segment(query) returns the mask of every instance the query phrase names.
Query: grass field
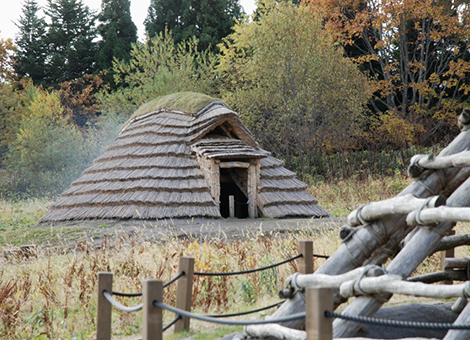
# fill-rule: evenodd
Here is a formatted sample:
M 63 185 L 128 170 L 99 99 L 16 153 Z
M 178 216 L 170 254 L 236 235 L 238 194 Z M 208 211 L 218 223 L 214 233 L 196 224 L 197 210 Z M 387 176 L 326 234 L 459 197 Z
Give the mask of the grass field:
M 132 236 L 122 235 L 115 244 L 103 243 L 98 250 L 91 245 L 91 240 L 73 234 L 73 230 L 52 230 L 51 235 L 59 241 L 78 236 L 75 250 L 64 251 L 59 248 L 44 248 L 34 257 L 23 259 L 11 257 L 8 261 L 4 260 L 0 267 L 0 337 L 7 339 L 89 339 L 95 337 L 96 303 L 96 271 L 112 271 L 114 275 L 114 290 L 126 292 L 141 291 L 141 280 L 158 277 L 165 281 L 177 275 L 177 263 L 180 253 L 195 258 L 195 271 L 236 271 L 265 266 L 297 255 L 297 241 L 303 239 L 313 239 L 316 253 L 331 254 L 339 247 L 340 241 L 335 230 L 322 231 L 304 230 L 293 233 L 258 233 L 244 240 L 225 241 L 219 238 L 212 238 L 204 240 L 168 238 L 161 243 L 139 242 L 139 234 Z M 195 313 L 217 314 L 250 310 L 277 302 L 277 290 L 283 288 L 287 277 L 297 271 L 297 261 L 273 269 L 251 275 L 232 277 L 195 277 L 192 306 Z M 310 189 L 324 208 L 336 216 L 344 216 L 361 203 L 393 197 L 409 183 L 408 179 L 398 177 L 358 182 L 351 180 L 334 183 L 317 183 Z M 1 248 L 7 248 L 20 239 L 25 245 L 46 236 L 29 233 L 52 201 L 40 200 L 30 200 L 19 202 L 0 202 Z M 127 313 L 113 312 L 113 335 L 119 339 L 139 339 L 141 313 Z M 240 329 L 192 322 L 192 332 L 178 337 L 190 336 L 196 339 L 210 340 Z M 434 255 L 418 268 L 417 273 L 436 271 L 439 266 L 438 256 Z M 175 304 L 175 285 L 165 290 L 165 301 L 169 304 Z M 121 298 L 123 304 L 132 305 L 140 303 L 139 298 Z M 468 232 L 468 225 L 459 224 L 457 232 Z M 457 256 L 468 256 L 466 248 L 457 249 Z M 166 312 L 164 324 L 171 321 L 174 315 Z M 176 338 L 169 330 L 165 335 L 170 339 Z M 324 260 L 316 259 L 315 266 L 320 266 Z M 251 317 L 258 318 L 265 314 L 259 313 Z M 401 303 L 395 299 L 390 303 Z

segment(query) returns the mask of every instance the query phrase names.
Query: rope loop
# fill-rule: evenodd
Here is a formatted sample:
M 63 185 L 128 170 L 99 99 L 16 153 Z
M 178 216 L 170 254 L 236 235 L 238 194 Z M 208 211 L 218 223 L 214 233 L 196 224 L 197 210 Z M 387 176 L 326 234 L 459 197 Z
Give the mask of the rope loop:
M 357 219 L 358 219 L 361 224 L 362 225 L 364 226 L 368 224 L 368 222 L 366 222 L 363 218 L 361 214 L 362 209 L 367 205 L 365 204 L 361 204 L 358 208 L 356 214 Z
M 422 204 L 418 209 L 415 214 L 414 217 L 418 225 L 424 225 L 424 224 L 421 219 L 420 216 L 421 211 L 426 207 L 433 197 L 428 197 Z

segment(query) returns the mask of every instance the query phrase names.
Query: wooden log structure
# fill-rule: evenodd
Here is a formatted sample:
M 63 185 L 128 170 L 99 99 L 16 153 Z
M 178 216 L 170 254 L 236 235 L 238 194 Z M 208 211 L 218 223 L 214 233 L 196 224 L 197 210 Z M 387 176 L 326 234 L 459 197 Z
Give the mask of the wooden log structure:
M 401 214 L 408 214 L 420 208 L 425 204 L 425 208 L 433 208 L 445 205 L 446 201 L 445 197 L 441 196 L 435 196 L 430 199 L 424 198 L 418 198 L 409 193 L 408 195 L 400 196 L 382 201 L 368 203 L 353 211 L 348 215 L 347 220 L 348 226 L 355 227 L 375 220 L 392 215 Z
M 434 251 L 435 252 L 451 249 L 461 246 L 466 245 L 470 245 L 470 234 L 456 234 L 458 235 L 454 235 L 448 236 L 443 238 L 436 247 Z
M 413 178 L 419 177 L 425 170 L 430 169 L 444 169 L 452 167 L 466 167 L 470 166 L 470 151 L 465 150 L 463 151 L 452 155 L 441 157 L 435 157 L 432 155 L 416 155 L 411 158 L 410 165 L 408 169 L 408 174 Z
M 408 226 L 416 226 L 421 224 L 419 223 L 420 220 L 422 225 L 430 225 L 435 224 L 441 222 L 450 222 L 454 223 L 459 222 L 470 222 L 470 208 L 452 207 L 441 206 L 436 208 L 425 209 L 421 211 L 417 210 L 409 213 L 406 219 Z
M 387 293 L 407 295 L 419 297 L 440 298 L 447 299 L 457 297 L 466 297 L 470 295 L 470 282 L 462 284 L 449 286 L 428 284 L 420 282 L 415 282 L 403 281 L 401 276 L 397 275 L 385 275 L 377 277 L 366 277 L 358 281 L 352 280 L 343 282 L 340 287 L 340 294 L 347 298 L 357 295 L 369 294 L 378 294 Z
M 344 273 L 360 266 L 364 263 L 383 263 L 397 249 L 400 242 L 413 228 L 406 225 L 406 215 L 393 215 L 370 223 L 367 228 L 358 228 L 350 238 L 340 246 L 336 252 L 317 270 L 315 274 L 324 274 L 335 275 Z M 397 196 L 404 196 L 410 194 L 416 197 L 425 198 L 441 194 L 446 197 L 461 186 L 470 175 L 470 168 L 448 168 L 440 171 L 427 173 L 425 177 L 413 182 Z M 411 258 L 410 265 L 403 266 L 403 277 L 409 276 L 416 266 L 436 247 L 443 236 L 429 229 L 424 229 L 418 233 L 425 239 L 430 235 L 430 240 L 417 248 L 423 253 L 415 259 L 414 252 L 402 251 L 407 257 L 403 259 L 401 255 L 397 262 L 406 262 Z M 305 303 L 301 293 L 297 293 L 283 304 L 277 311 L 267 318 L 274 319 L 305 311 Z M 442 157 L 461 152 L 470 147 L 470 131 L 464 130 L 438 155 Z M 341 327 L 342 320 L 335 320 L 334 333 L 335 337 L 351 336 L 357 332 L 358 326 L 351 323 Z M 381 305 L 380 302 L 371 309 L 359 307 L 352 315 L 357 315 L 359 310 L 361 315 L 372 315 Z M 289 321 L 281 324 L 293 328 L 299 328 L 303 325 L 303 321 Z M 452 223 L 444 223 L 436 229 L 447 233 L 452 227 Z M 352 302 L 356 307 L 360 300 L 367 300 L 367 297 L 361 297 Z M 339 305 L 342 301 L 337 294 L 334 304 Z M 466 206 L 459 203 L 454 200 L 453 206 Z M 390 268 L 395 268 L 400 266 L 394 265 Z
M 446 258 L 444 262 L 443 270 L 462 269 L 467 269 L 470 261 L 470 259 L 466 258 Z
M 387 273 L 398 275 L 404 278 L 408 277 L 425 258 L 432 254 L 442 238 L 452 229 L 454 223 L 442 222 L 432 227 L 421 227 L 387 267 Z M 351 303 L 342 313 L 353 315 L 371 316 L 378 310 L 383 303 L 391 297 L 391 294 L 382 294 L 378 299 L 374 297 L 364 296 L 358 298 Z M 467 194 L 470 189 L 470 180 L 467 180 L 457 188 L 453 194 L 448 199 L 446 204 L 450 207 L 466 207 L 470 205 L 470 195 Z M 338 337 L 353 336 L 361 326 L 356 323 L 336 319 L 334 322 L 334 335 Z

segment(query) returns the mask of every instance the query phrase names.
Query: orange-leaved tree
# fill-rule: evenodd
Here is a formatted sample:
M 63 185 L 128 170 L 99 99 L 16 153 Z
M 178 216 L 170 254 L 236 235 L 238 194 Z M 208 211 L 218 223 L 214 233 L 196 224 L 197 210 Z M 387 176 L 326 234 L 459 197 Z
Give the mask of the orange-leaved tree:
M 5 82 L 11 80 L 14 74 L 12 63 L 12 55 L 16 48 L 11 38 L 0 38 L 0 82 Z
M 385 113 L 387 117 L 380 122 L 395 122 L 399 119 L 407 122 L 413 131 L 413 143 L 430 144 L 450 136 L 455 130 L 455 117 L 463 107 L 467 107 L 470 93 L 470 55 L 468 47 L 470 36 L 470 8 L 469 1 L 421 0 L 306 0 L 313 11 L 322 14 L 324 24 L 344 46 L 348 56 L 361 65 L 363 70 L 368 72 L 371 86 L 374 92 L 370 105 L 373 112 L 380 116 Z M 397 136 L 384 135 L 392 143 L 397 140 Z M 376 131 L 396 131 L 396 129 L 383 128 Z M 392 115 L 397 119 L 389 119 Z

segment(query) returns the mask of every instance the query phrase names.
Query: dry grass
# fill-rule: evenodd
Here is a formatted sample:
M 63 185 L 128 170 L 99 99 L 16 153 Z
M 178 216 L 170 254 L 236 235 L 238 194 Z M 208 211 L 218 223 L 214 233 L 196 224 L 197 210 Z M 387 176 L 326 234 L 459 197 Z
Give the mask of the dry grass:
M 379 201 L 394 197 L 410 184 L 411 180 L 407 177 L 401 175 L 397 175 L 393 177 L 374 178 L 370 177 L 363 181 L 358 181 L 353 178 L 332 182 L 319 182 L 313 183 L 309 190 L 318 200 L 320 206 L 326 210 L 333 216 L 341 217 L 346 216 L 353 210 L 357 208 L 361 204 L 375 201 Z
M 46 214 L 49 206 L 54 202 L 49 200 L 35 198 L 37 199 L 29 199 L 15 202 L 3 200 L 0 199 L 0 231 L 4 231 L 9 228 L 23 228 L 36 225 L 40 217 Z
M 141 291 L 141 280 L 148 278 L 161 278 L 165 282 L 176 275 L 179 253 L 195 257 L 195 271 L 237 271 L 268 265 L 296 255 L 298 239 L 314 238 L 316 252 L 326 253 L 339 245 L 334 231 L 316 233 L 306 230 L 295 234 L 258 234 L 243 241 L 238 240 L 227 242 L 214 238 L 203 241 L 170 239 L 161 244 L 137 242 L 138 234 L 133 238 L 123 237 L 111 247 L 103 244 L 99 250 L 91 248 L 86 242 L 82 242 L 73 253 L 62 254 L 40 251 L 37 256 L 29 259 L 14 259 L 2 264 L 0 272 L 0 291 L 1 311 L 0 336 L 11 339 L 38 338 L 65 339 L 87 339 L 94 336 L 96 315 L 96 273 L 101 270 L 114 272 L 114 290 L 126 292 Z M 296 260 L 275 269 L 239 277 L 195 277 L 192 308 L 197 313 L 214 314 L 249 310 L 278 301 L 277 291 L 284 286 L 286 278 L 298 269 Z M 113 332 L 117 337 L 139 333 L 141 313 L 127 313 L 113 312 Z M 165 290 L 165 302 L 174 306 L 176 285 L 172 285 Z M 121 298 L 126 305 L 139 304 L 139 298 Z M 194 322 L 192 327 L 202 330 L 209 326 Z M 173 315 L 167 314 L 164 322 L 170 322 Z M 318 260 L 317 267 L 324 260 Z

